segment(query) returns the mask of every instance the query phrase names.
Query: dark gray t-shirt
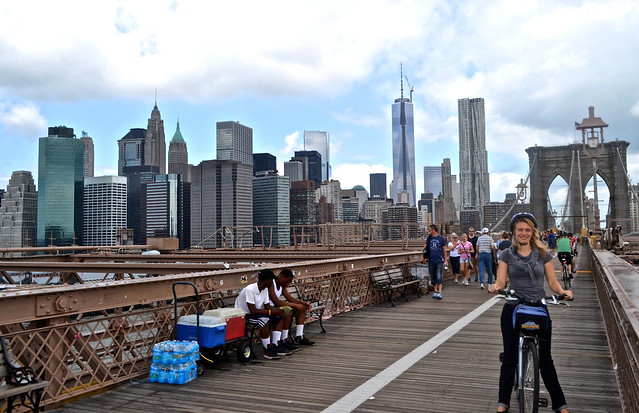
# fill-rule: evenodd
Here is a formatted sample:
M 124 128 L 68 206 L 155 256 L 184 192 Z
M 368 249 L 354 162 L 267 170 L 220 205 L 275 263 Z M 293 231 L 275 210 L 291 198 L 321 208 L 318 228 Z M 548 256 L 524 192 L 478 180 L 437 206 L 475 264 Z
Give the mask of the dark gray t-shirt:
M 547 252 L 544 258 L 533 252 L 526 257 L 520 255 L 515 252 L 514 246 L 504 250 L 500 254 L 499 259 L 508 265 L 508 276 L 510 288 L 527 298 L 531 300 L 539 300 L 546 296 L 544 288 L 544 279 L 545 277 L 544 264 L 552 260 L 552 255 Z M 537 259 L 533 261 L 535 255 Z

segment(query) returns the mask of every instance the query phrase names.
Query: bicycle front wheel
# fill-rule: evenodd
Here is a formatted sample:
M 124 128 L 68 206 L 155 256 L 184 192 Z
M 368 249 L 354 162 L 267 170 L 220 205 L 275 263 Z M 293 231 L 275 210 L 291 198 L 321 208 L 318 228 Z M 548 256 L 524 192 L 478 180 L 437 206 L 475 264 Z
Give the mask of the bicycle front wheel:
M 539 368 L 538 351 L 535 343 L 531 340 L 527 340 L 524 344 L 523 353 L 524 351 L 522 375 L 519 379 L 519 387 L 518 391 L 519 407 L 520 413 L 537 413 L 539 404 Z

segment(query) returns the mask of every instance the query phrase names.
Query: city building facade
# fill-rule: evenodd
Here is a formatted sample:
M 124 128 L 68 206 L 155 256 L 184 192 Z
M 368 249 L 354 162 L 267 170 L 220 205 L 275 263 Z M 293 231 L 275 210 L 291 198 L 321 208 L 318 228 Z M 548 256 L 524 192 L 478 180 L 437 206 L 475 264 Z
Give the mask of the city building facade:
M 392 140 L 393 174 L 392 189 L 390 197 L 394 199 L 396 203 L 406 203 L 413 208 L 416 204 L 415 156 L 414 137 L 414 123 L 413 104 L 411 99 L 403 97 L 403 78 L 402 80 L 401 95 L 392 106 Z
M 306 172 L 305 180 L 314 180 L 316 183 L 316 187 L 319 188 L 322 183 L 322 161 L 321 154 L 317 151 L 295 151 L 294 156 L 290 161 L 299 161 L 304 163 Z
M 87 132 L 82 131 L 82 135 L 81 139 L 84 143 L 84 177 L 94 177 L 94 144 L 92 138 L 88 136 Z
M 175 133 L 169 145 L 168 156 L 168 174 L 177 174 L 181 175 L 181 182 L 191 182 L 191 166 L 188 162 L 188 148 L 180 129 L 180 125 L 178 120 Z
M 321 156 L 321 182 L 325 181 L 330 179 L 331 175 L 330 152 L 330 146 L 329 133 L 324 131 L 304 131 L 304 151 L 317 151 Z
M 143 234 L 141 208 L 142 186 L 144 183 L 153 182 L 155 175 L 159 174 L 159 167 L 154 165 L 141 165 L 137 166 L 127 166 L 123 168 L 122 176 L 127 177 L 127 222 L 128 228 L 132 230 L 133 239 L 133 243 L 137 245 L 142 245 L 142 238 Z
M 48 136 L 39 139 L 38 176 L 37 246 L 43 246 L 54 245 L 59 246 L 82 245 L 83 219 L 84 151 L 85 143 L 81 140 L 74 137 L 73 128 L 58 126 L 48 128 Z
M 490 192 L 488 166 L 488 160 L 486 148 L 485 119 L 484 98 L 464 98 L 458 100 L 459 148 L 460 181 L 461 189 L 461 209 L 470 208 L 479 210 L 481 215 L 482 206 L 490 202 Z
M 301 181 L 307 180 L 305 172 L 305 163 L 301 161 L 289 161 L 284 163 L 284 176 L 288 176 L 291 183 Z M 306 158 L 303 159 L 306 160 Z
M 130 167 L 141 166 L 146 165 L 145 160 L 145 145 L 147 134 L 147 130 L 142 128 L 131 128 L 129 132 L 122 138 L 118 142 L 118 176 L 124 176 L 124 167 Z
M 424 193 L 428 192 L 432 192 L 436 197 L 443 194 L 443 189 L 442 166 L 424 166 L 423 170 L 424 178 Z
M 147 133 L 145 143 L 145 160 L 144 165 L 154 165 L 159 167 L 160 174 L 166 174 L 166 146 L 164 126 L 164 122 L 161 118 L 161 115 L 156 102 L 147 123 Z
M 277 173 L 277 161 L 275 156 L 269 153 L 258 153 L 253 155 L 253 175 L 256 176 L 261 172 L 270 172 Z
M 253 166 L 253 129 L 234 121 L 216 122 L 216 160 L 227 160 L 236 161 L 248 165 Z
M 231 248 L 238 245 L 247 228 L 253 228 L 252 166 L 235 161 L 227 160 L 209 160 L 192 167 L 191 200 L 191 242 L 193 246 L 205 248 Z M 246 236 L 243 240 L 243 247 L 252 248 L 252 237 Z
M 36 241 L 37 221 L 37 209 L 38 195 L 33 177 L 31 171 L 14 171 L 11 176 L 6 191 L 0 204 L 0 244 L 5 248 L 19 248 L 23 247 L 34 246 Z
M 118 239 L 117 234 L 123 229 L 127 228 L 127 178 L 122 176 L 103 176 L 99 177 L 84 177 L 84 246 L 109 246 L 118 245 Z
M 279 176 L 275 173 L 264 173 L 253 178 L 253 224 L 258 231 L 252 232 L 247 236 L 253 236 L 254 241 L 254 245 L 263 245 L 269 247 L 282 247 L 289 246 L 291 238 L 290 227 L 291 222 L 290 185 L 289 177 L 283 176 Z
M 153 182 L 146 182 L 141 184 L 141 244 L 147 244 L 149 238 L 179 238 L 179 249 L 187 249 L 191 246 L 190 231 L 190 194 L 190 183 L 182 181 L 180 174 L 168 174 L 162 175 L 158 174 L 153 177 Z
M 372 198 L 376 197 L 383 198 L 387 198 L 387 180 L 386 173 L 373 173 L 369 175 L 370 185 L 370 197 Z

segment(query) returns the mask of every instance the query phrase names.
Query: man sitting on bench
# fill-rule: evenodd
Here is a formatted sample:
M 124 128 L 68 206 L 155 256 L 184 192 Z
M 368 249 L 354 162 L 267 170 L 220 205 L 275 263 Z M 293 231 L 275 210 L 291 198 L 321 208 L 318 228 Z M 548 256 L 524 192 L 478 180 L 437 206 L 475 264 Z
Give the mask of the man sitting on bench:
M 284 310 L 280 309 L 274 307 L 270 300 L 268 291 L 273 282 L 276 277 L 272 270 L 268 269 L 259 271 L 258 282 L 246 286 L 240 293 L 236 299 L 235 304 L 235 308 L 240 308 L 247 314 L 246 318 L 247 322 L 257 325 L 260 330 L 260 336 L 264 349 L 264 357 L 268 359 L 278 359 L 283 355 L 291 355 L 292 352 L 283 347 L 278 345 L 281 335 L 283 324 Z M 271 338 L 270 327 L 273 326 L 273 332 Z
M 288 290 L 289 285 L 293 282 L 294 274 L 290 269 L 287 268 L 282 270 L 269 288 L 269 296 L 272 303 L 279 309 L 284 310 L 284 318 L 280 345 L 284 346 L 288 350 L 295 351 L 299 350 L 298 346 L 303 345 L 310 346 L 316 344 L 304 336 L 304 325 L 307 311 L 311 310 L 311 304 L 292 297 Z M 296 333 L 294 339 L 288 337 L 293 316 L 295 316 L 296 322 Z

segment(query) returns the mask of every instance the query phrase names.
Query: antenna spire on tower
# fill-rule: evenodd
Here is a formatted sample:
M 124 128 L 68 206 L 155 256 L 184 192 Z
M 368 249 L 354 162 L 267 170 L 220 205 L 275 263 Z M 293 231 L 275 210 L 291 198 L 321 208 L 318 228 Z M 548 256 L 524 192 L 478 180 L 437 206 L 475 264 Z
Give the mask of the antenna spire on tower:
M 400 96 L 403 100 L 403 64 L 404 63 L 400 62 L 400 88 L 401 94 Z

